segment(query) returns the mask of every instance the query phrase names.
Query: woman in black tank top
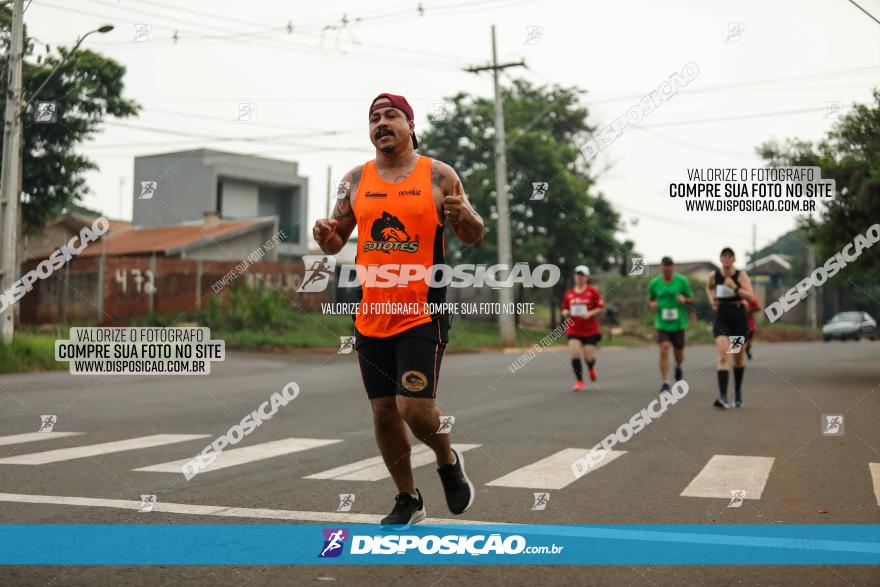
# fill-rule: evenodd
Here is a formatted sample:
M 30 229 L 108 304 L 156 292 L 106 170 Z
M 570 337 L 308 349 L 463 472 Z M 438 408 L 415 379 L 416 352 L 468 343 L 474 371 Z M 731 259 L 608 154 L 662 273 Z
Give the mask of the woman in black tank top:
M 707 292 L 715 312 L 713 324 L 713 333 L 716 338 L 717 362 L 717 373 L 719 388 L 719 396 L 714 405 L 725 410 L 730 407 L 727 401 L 727 392 L 729 377 L 729 357 L 733 356 L 735 395 L 735 407 L 743 406 L 741 387 L 744 375 L 745 362 L 744 358 L 745 338 L 748 332 L 748 320 L 745 302 L 755 297 L 748 273 L 734 268 L 735 256 L 731 248 L 724 248 L 720 254 L 721 269 L 714 272 L 710 277 L 707 284 Z

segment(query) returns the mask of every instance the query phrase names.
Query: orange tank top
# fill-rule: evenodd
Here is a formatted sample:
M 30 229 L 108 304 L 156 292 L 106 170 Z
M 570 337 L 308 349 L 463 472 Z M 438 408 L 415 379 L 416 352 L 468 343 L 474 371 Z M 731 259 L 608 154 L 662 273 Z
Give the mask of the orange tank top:
M 358 234 L 356 263 L 362 287 L 359 311 L 355 318 L 355 326 L 362 335 L 374 337 L 389 337 L 432 320 L 427 304 L 445 302 L 445 287 L 431 287 L 427 278 L 409 279 L 406 286 L 378 287 L 379 282 L 387 282 L 403 273 L 402 265 L 423 266 L 429 276 L 432 265 L 444 263 L 443 224 L 439 221 L 432 191 L 431 158 L 420 156 L 410 176 L 399 182 L 393 183 L 380 178 L 373 161 L 365 163 L 352 210 L 357 220 Z M 378 281 L 370 282 L 371 276 L 378 276 Z

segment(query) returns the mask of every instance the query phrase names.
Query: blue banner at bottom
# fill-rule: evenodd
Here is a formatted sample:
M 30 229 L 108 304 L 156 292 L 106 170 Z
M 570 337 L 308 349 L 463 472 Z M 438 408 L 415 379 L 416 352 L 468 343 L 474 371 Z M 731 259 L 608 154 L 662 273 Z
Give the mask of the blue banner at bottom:
M 214 565 L 389 564 L 490 564 L 589 565 L 593 564 L 660 565 L 769 565 L 880 564 L 880 525 L 448 525 L 419 525 L 398 529 L 373 525 L 203 524 L 49 525 L 9 525 L 0 525 L 0 564 L 148 565 L 161 564 Z

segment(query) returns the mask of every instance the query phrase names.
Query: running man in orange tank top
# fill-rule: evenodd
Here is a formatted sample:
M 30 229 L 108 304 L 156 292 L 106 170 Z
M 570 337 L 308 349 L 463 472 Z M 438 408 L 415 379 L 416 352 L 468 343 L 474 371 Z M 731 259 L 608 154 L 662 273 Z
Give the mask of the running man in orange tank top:
M 376 153 L 375 159 L 351 170 L 343 180 L 331 218 L 318 220 L 313 229 L 314 238 L 324 253 L 338 254 L 357 226 L 357 264 L 362 287 L 359 311 L 355 318 L 355 346 L 364 385 L 371 404 L 377 445 L 398 491 L 392 512 L 381 521 L 387 525 L 409 525 L 425 518 L 426 512 L 420 491 L 415 486 L 410 460 L 411 448 L 406 428 L 434 451 L 449 511 L 460 515 L 472 505 L 475 491 L 465 472 L 463 455 L 451 447 L 450 423 L 435 402 L 440 366 L 448 339 L 448 316 L 430 313 L 431 305 L 445 302 L 445 288 L 432 286 L 423 278 L 406 279 L 406 287 L 379 287 L 366 270 L 373 268 L 391 268 L 403 278 L 404 266 L 415 275 L 444 262 L 444 228 L 450 226 L 454 235 L 468 246 L 479 247 L 485 230 L 482 219 L 469 202 L 456 172 L 447 164 L 418 155 L 412 108 L 403 96 L 381 93 L 371 104 L 369 112 L 369 134 Z

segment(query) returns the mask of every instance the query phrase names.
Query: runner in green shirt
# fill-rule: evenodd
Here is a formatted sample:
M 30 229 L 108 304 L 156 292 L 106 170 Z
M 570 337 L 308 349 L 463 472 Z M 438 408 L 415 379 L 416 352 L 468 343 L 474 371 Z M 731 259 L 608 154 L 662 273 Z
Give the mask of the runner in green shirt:
M 654 278 L 648 285 L 648 306 L 656 313 L 655 324 L 660 354 L 660 368 L 662 379 L 661 392 L 670 390 L 668 361 L 670 345 L 673 349 L 675 361 L 675 381 L 683 379 L 682 364 L 684 360 L 684 353 L 687 325 L 687 310 L 685 304 L 693 302 L 694 296 L 688 279 L 682 275 L 675 273 L 673 260 L 667 256 L 661 260 L 661 275 Z

